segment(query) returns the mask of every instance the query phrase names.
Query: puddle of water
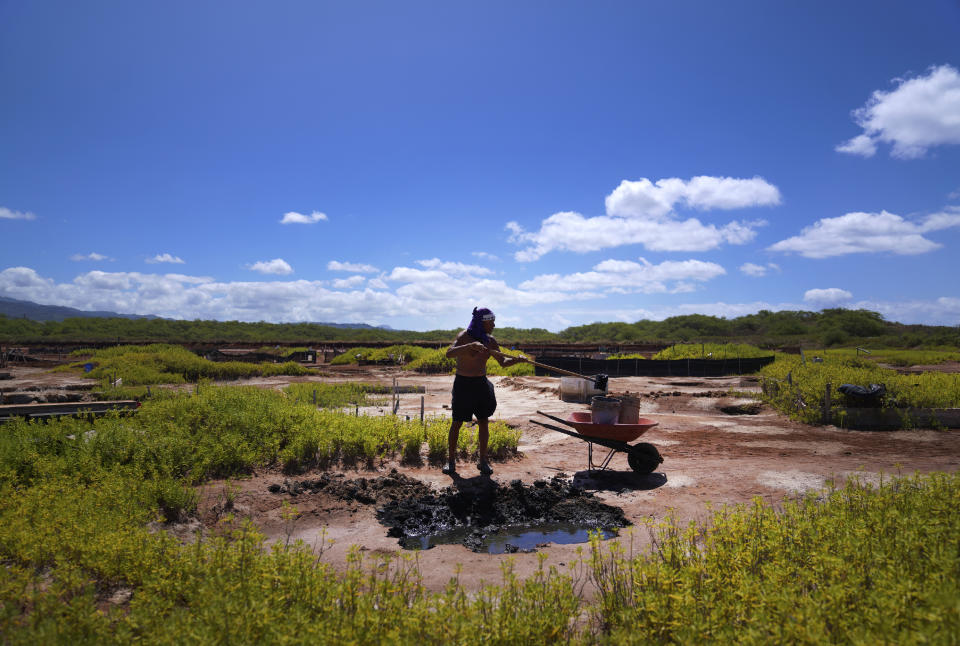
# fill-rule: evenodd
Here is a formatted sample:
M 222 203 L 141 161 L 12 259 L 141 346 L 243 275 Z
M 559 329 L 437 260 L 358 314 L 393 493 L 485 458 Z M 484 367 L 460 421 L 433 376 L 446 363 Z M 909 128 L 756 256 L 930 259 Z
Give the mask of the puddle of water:
M 503 527 L 499 531 L 486 534 L 475 527 L 464 527 L 433 535 L 417 536 L 408 536 L 401 539 L 400 544 L 405 549 L 417 549 L 424 550 L 442 544 L 467 544 L 476 552 L 495 554 L 500 554 L 521 551 L 534 551 L 539 546 L 546 543 L 563 544 L 585 543 L 589 541 L 589 533 L 595 528 L 586 528 L 557 523 L 534 526 L 514 526 Z M 605 539 L 618 536 L 618 528 L 600 528 Z

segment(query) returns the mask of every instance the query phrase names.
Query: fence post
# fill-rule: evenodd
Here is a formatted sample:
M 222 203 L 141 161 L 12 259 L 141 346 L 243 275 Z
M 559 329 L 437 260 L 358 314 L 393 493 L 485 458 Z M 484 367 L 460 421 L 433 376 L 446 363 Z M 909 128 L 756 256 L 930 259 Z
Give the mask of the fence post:
M 421 398 L 420 415 L 420 419 L 421 425 L 424 425 L 424 402 L 425 396 L 422 395 Z
M 823 412 L 822 416 L 824 425 L 831 424 L 831 394 L 832 384 L 828 382 L 826 385 L 823 406 Z

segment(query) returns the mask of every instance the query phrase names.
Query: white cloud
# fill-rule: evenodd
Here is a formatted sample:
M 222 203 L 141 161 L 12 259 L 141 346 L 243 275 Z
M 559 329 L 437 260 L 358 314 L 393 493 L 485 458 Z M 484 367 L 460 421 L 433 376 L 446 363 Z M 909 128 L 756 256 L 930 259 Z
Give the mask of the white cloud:
M 363 276 L 356 275 L 345 279 L 337 279 L 332 282 L 332 286 L 337 289 L 351 289 L 363 284 L 367 279 Z
M 722 209 L 726 210 L 751 207 L 778 205 L 781 200 L 779 189 L 759 177 L 744 179 L 723 177 L 697 176 L 686 182 L 678 178 L 661 179 L 654 183 L 645 178 L 635 181 L 624 180 L 605 200 L 607 215 L 621 217 L 636 217 L 658 219 L 670 214 L 678 204 L 699 210 Z
M 519 284 L 520 289 L 536 291 L 541 290 L 582 292 L 593 291 L 622 294 L 637 293 L 680 293 L 695 290 L 695 285 L 689 281 L 703 283 L 727 272 L 718 264 L 696 260 L 668 261 L 655 265 L 640 257 L 640 262 L 615 260 L 606 260 L 594 266 L 592 271 L 564 275 L 556 274 L 544 274 Z
M 23 212 L 15 211 L 5 207 L 0 207 L 0 219 L 34 220 L 37 217 L 31 212 Z
M 637 181 L 623 181 L 606 199 L 606 216 L 588 217 L 575 212 L 558 212 L 542 221 L 538 232 L 529 232 L 516 222 L 508 222 L 506 228 L 510 233 L 508 240 L 512 243 L 527 246 L 515 253 L 515 259 L 522 262 L 533 261 L 554 250 L 587 252 L 629 244 L 640 244 L 652 251 L 701 251 L 714 249 L 724 244 L 744 244 L 756 238 L 756 228 L 766 224 L 764 220 L 730 222 L 724 225 L 704 224 L 697 218 L 680 220 L 675 210 L 679 205 L 699 210 L 741 208 L 780 204 L 779 190 L 761 178 L 743 179 L 701 176 L 686 181 L 676 178 L 661 179 L 654 183 L 645 178 Z
M 740 271 L 745 274 L 754 277 L 764 277 L 769 271 L 780 272 L 780 267 L 774 263 L 768 263 L 765 265 L 760 265 L 748 262 L 739 267 Z
M 765 275 L 767 271 L 767 268 L 763 266 L 748 262 L 740 266 L 740 271 L 747 275 L 755 277 L 761 277 Z
M 841 152 L 858 155 L 865 157 L 871 157 L 876 153 L 877 147 L 876 143 L 871 137 L 862 134 L 856 136 L 845 142 L 836 146 L 835 149 L 837 152 Z
M 436 258 L 431 259 L 415 261 L 420 265 L 429 269 L 436 269 L 452 276 L 460 276 L 465 277 L 489 275 L 495 273 L 488 268 L 477 265 L 470 265 L 457 262 L 446 262 Z
M 542 291 L 511 287 L 498 280 L 482 279 L 470 283 L 469 289 L 448 274 L 437 287 L 436 276 L 417 276 L 390 292 L 385 283 L 374 290 L 375 279 L 364 288 L 336 290 L 317 280 L 218 282 L 208 277 L 173 274 L 147 274 L 135 272 L 87 272 L 64 284 L 41 276 L 35 270 L 23 266 L 0 270 L 0 294 L 46 304 L 63 305 L 88 310 L 107 310 L 125 313 L 154 314 L 172 318 L 283 322 L 308 321 L 366 322 L 372 324 L 405 322 L 414 329 L 439 329 L 467 324 L 471 307 L 482 303 L 501 315 L 499 320 L 521 327 L 545 327 L 556 330 L 593 321 L 661 320 L 669 316 L 697 313 L 730 318 L 765 310 L 810 310 L 809 304 L 756 302 L 748 303 L 693 303 L 645 308 L 616 307 L 621 301 L 616 293 L 578 292 L 563 290 Z M 955 325 L 960 318 L 960 297 L 945 296 L 930 300 L 901 302 L 865 300 L 845 303 L 844 307 L 880 312 L 887 320 L 909 323 Z M 695 284 L 717 270 L 656 266 L 660 277 Z M 616 277 L 631 276 L 636 263 L 612 260 L 594 267 Z M 577 301 L 606 297 L 578 307 Z
M 874 253 L 887 252 L 903 255 L 916 255 L 938 249 L 941 245 L 924 237 L 926 233 L 960 226 L 960 207 L 949 207 L 943 211 L 915 221 L 911 221 L 885 211 L 878 213 L 853 212 L 834 218 L 825 218 L 802 230 L 799 235 L 778 242 L 768 248 L 772 251 L 793 252 L 809 258 L 823 258 L 858 253 Z
M 949 64 L 930 68 L 927 75 L 906 79 L 895 79 L 898 86 L 888 92 L 875 90 L 865 105 L 853 112 L 854 120 L 865 132 L 835 147 L 837 151 L 869 157 L 876 153 L 878 141 L 892 144 L 891 155 L 906 159 L 921 157 L 932 147 L 940 145 L 960 144 L 960 73 Z
M 113 260 L 107 256 L 94 252 L 90 253 L 85 255 L 81 254 L 75 254 L 70 257 L 70 260 L 79 262 L 86 261 L 92 261 Z
M 174 256 L 168 253 L 161 254 L 158 254 L 151 258 L 145 259 L 148 264 L 164 263 L 179 264 L 185 264 L 184 260 L 177 256 Z
M 333 271 L 342 271 L 356 273 L 375 273 L 379 270 L 373 265 L 335 261 L 328 261 L 327 269 Z
M 282 224 L 312 224 L 321 221 L 328 221 L 328 216 L 322 212 L 314 211 L 309 215 L 307 215 L 292 211 L 284 214 L 280 222 Z
M 265 274 L 280 275 L 288 275 L 294 272 L 292 268 L 284 259 L 277 258 L 269 261 L 259 261 L 248 267 L 253 271 Z
M 546 304 L 581 300 L 599 295 L 562 291 L 528 291 L 512 287 L 499 280 L 478 278 L 465 283 L 461 276 L 452 275 L 438 269 L 395 268 L 389 276 L 373 279 L 364 288 L 362 276 L 348 278 L 332 287 L 322 281 L 293 280 L 218 282 L 206 277 L 196 277 L 177 274 L 146 274 L 135 272 L 87 272 L 66 283 L 58 283 L 40 276 L 30 267 L 13 267 L 0 272 L 0 294 L 36 302 L 130 313 L 153 314 L 174 318 L 255 321 L 325 321 L 378 323 L 403 319 L 421 322 L 432 329 L 466 323 L 472 308 L 479 303 L 505 313 L 528 307 L 539 308 Z
M 849 291 L 838 288 L 826 288 L 824 289 L 811 289 L 806 291 L 803 298 L 804 302 L 818 305 L 821 307 L 829 307 L 836 306 L 851 300 L 853 295 Z
M 540 231 L 533 233 L 526 232 L 514 222 L 508 223 L 508 228 L 514 232 L 509 238 L 510 242 L 519 243 L 532 242 L 531 246 L 515 253 L 515 260 L 522 262 L 535 261 L 552 250 L 566 250 L 583 253 L 630 244 L 640 244 L 652 251 L 704 251 L 714 249 L 725 243 L 732 244 L 745 244 L 756 236 L 754 229 L 764 225 L 765 221 L 743 222 L 732 222 L 722 227 L 702 224 L 697 218 L 680 221 L 661 222 L 639 219 L 631 219 L 603 216 L 588 218 L 573 212 L 560 212 L 549 217 L 541 223 Z
M 475 251 L 470 254 L 482 260 L 497 262 L 501 259 L 499 257 L 493 254 L 487 252 L 481 251 Z

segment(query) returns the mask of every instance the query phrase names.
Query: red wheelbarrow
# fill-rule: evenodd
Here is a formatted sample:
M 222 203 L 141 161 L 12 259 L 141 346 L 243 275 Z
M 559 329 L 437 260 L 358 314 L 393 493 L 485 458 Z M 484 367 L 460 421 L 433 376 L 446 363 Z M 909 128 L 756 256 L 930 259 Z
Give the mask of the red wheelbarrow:
M 596 424 L 592 422 L 592 414 L 588 411 L 572 412 L 567 420 L 540 411 L 536 413 L 573 428 L 577 431 L 571 431 L 532 419 L 528 421 L 538 425 L 587 442 L 588 446 L 588 470 L 606 470 L 615 452 L 623 452 L 627 454 L 628 464 L 636 474 L 650 474 L 664 461 L 656 447 L 648 443 L 628 444 L 659 423 L 642 417 L 635 423 Z M 592 455 L 593 443 L 611 449 L 598 467 L 593 464 Z

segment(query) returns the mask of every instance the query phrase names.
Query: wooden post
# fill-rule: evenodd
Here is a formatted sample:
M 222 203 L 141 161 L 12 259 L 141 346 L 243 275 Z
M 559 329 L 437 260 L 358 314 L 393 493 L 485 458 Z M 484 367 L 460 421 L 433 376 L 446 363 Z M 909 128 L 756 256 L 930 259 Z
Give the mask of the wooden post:
M 425 398 L 422 394 L 421 398 L 420 415 L 420 419 L 421 425 L 424 425 L 424 410 L 425 402 L 424 400 Z

